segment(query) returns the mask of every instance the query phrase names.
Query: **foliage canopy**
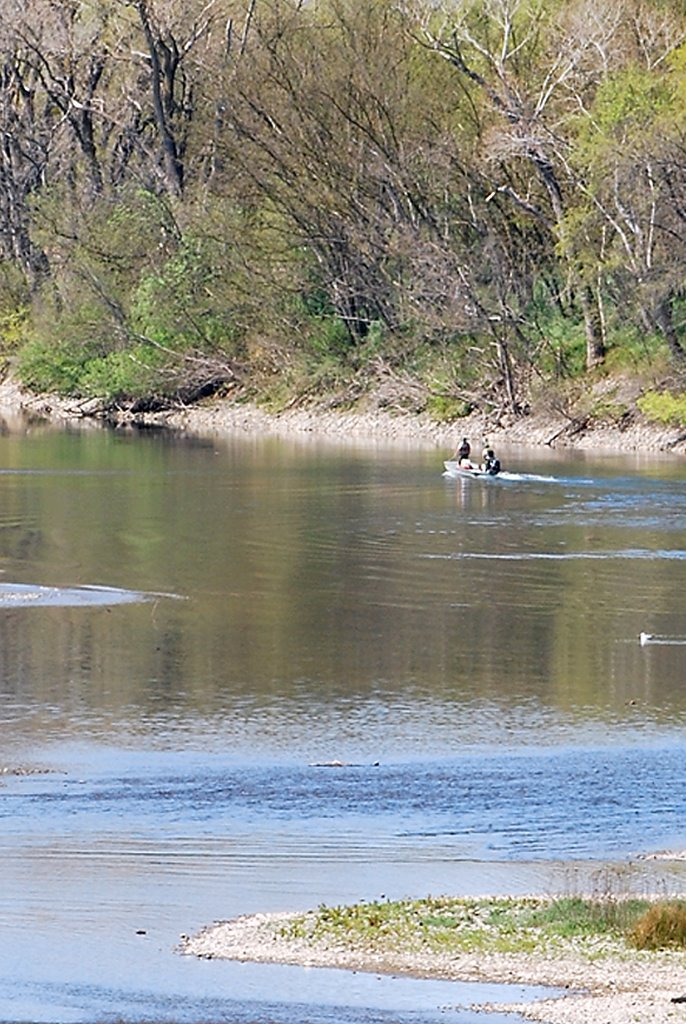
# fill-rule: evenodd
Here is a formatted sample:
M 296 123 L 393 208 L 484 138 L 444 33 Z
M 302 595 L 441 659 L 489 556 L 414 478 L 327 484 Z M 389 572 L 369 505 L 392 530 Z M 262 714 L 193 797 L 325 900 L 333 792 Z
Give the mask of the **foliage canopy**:
M 522 408 L 532 381 L 598 373 L 610 355 L 621 363 L 627 337 L 644 336 L 644 357 L 680 364 L 686 354 L 683 297 L 686 274 L 686 15 L 681 0 L 593 0 L 414 0 L 400 5 L 392 0 L 151 0 L 1 1 L 0 127 L 6 141 L 0 161 L 0 335 L 26 384 L 121 404 L 189 398 L 236 384 L 254 393 L 291 400 L 327 387 L 339 402 L 350 401 L 382 379 L 407 380 L 415 403 L 427 409 Z

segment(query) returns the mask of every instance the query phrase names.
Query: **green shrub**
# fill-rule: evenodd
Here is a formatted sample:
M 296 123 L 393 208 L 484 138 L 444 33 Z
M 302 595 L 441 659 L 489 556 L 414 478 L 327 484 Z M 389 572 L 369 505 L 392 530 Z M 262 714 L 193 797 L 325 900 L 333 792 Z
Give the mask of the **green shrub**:
M 35 338 L 23 346 L 19 353 L 17 363 L 18 376 L 24 385 L 38 392 L 53 392 L 63 396 L 77 394 L 79 383 L 87 357 L 86 350 L 77 345 L 54 343 Z
M 656 333 L 647 334 L 636 326 L 625 322 L 612 324 L 608 331 L 609 342 L 607 354 L 603 369 L 608 373 L 626 370 L 639 370 L 647 366 L 656 366 L 664 362 L 666 351 L 664 339 Z
M 676 395 L 668 391 L 656 392 L 651 390 L 638 399 L 637 404 L 641 412 L 651 421 L 670 426 L 680 426 L 686 424 L 686 394 Z
M 0 314 L 0 349 L 4 352 L 16 349 L 25 341 L 29 322 L 29 310 L 26 305 L 19 308 L 12 309 Z
M 165 360 L 160 350 L 144 345 L 139 345 L 135 349 L 112 352 L 102 357 L 91 359 L 83 366 L 78 385 L 80 392 L 91 397 L 101 397 L 109 401 L 122 401 L 150 397 L 161 390 L 160 383 L 160 372 Z
M 578 378 L 584 374 L 586 361 L 586 342 L 583 323 L 563 315 L 556 309 L 547 306 L 538 312 L 536 323 L 538 337 L 531 338 L 531 347 L 537 349 L 536 361 L 543 375 L 547 377 Z
M 222 247 L 210 240 L 189 236 L 180 243 L 178 249 L 157 267 L 143 270 L 129 300 L 130 325 L 135 333 L 178 352 L 199 349 L 207 352 L 219 349 L 236 353 L 241 336 L 234 323 L 231 290 L 221 275 L 224 258 Z
M 434 420 L 439 423 L 450 423 L 469 415 L 472 410 L 472 406 L 464 400 L 442 395 L 431 395 L 427 404 L 427 411 Z
M 630 413 L 630 406 L 624 402 L 614 399 L 610 396 L 604 396 L 596 399 L 593 403 L 590 410 L 592 417 L 596 420 L 618 424 Z
M 686 949 L 686 901 L 677 900 L 657 903 L 648 909 L 635 923 L 629 933 L 629 940 L 638 949 L 646 950 L 675 949 Z
M 339 358 L 344 356 L 350 348 L 351 341 L 350 334 L 344 322 L 335 316 L 321 316 L 310 320 L 306 323 L 304 331 L 308 348 L 314 356 L 321 358 L 334 357 Z
M 96 350 L 76 344 L 51 343 L 35 339 L 22 348 L 18 360 L 18 374 L 23 383 L 36 391 L 53 392 L 62 396 L 85 397 L 98 397 L 110 401 L 146 398 L 164 391 L 163 376 L 165 357 L 158 349 L 145 345 L 140 345 L 132 349 L 101 354 Z

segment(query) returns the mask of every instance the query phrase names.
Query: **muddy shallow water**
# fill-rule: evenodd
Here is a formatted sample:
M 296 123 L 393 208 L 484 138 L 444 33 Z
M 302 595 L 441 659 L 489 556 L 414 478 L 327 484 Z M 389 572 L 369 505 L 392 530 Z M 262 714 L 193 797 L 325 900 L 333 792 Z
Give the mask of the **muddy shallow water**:
M 509 453 L 507 478 L 486 484 L 443 479 L 441 451 L 241 438 L 209 442 L 167 436 L 45 431 L 0 437 L 0 586 L 2 775 L 0 779 L 0 1020 L 13 1021 L 427 1021 L 489 996 L 442 983 L 190 960 L 173 952 L 180 934 L 237 914 L 406 895 L 611 889 L 683 891 L 683 864 L 640 859 L 652 850 L 686 848 L 686 814 L 681 793 L 686 712 L 682 602 L 686 536 L 686 473 L 677 460 Z M 455 1024 L 475 1019 L 468 1011 L 452 1011 Z M 662 642 L 640 645 L 642 630 Z

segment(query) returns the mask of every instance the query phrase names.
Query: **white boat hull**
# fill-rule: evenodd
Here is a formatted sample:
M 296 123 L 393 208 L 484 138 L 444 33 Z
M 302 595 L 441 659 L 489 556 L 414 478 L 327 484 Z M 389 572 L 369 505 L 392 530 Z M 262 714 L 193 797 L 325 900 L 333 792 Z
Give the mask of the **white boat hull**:
M 456 461 L 452 460 L 448 460 L 444 462 L 445 472 L 453 477 L 466 478 L 473 478 L 477 477 L 486 478 L 494 478 L 497 474 L 488 473 L 477 466 L 469 467 L 461 465 Z

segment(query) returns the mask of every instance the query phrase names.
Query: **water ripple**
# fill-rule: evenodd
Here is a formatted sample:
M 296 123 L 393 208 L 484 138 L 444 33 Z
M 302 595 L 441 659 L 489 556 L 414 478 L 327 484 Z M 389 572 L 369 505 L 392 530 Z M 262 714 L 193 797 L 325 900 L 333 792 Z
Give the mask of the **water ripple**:
M 0 588 L 0 607 L 35 606 L 65 607 L 78 606 L 111 605 L 143 602 L 163 597 L 167 598 L 178 599 L 179 595 L 168 593 L 155 593 L 115 588 L 106 586 L 84 585 L 73 587 L 66 587 L 11 583 L 1 583 Z
M 675 561 L 686 560 L 686 550 L 680 549 L 623 549 L 625 550 L 605 551 L 549 552 L 478 552 L 424 553 L 418 556 L 425 559 L 444 560 L 464 559 L 506 561 L 553 561 L 594 560 L 598 561 L 622 559 L 639 560 L 666 560 Z

